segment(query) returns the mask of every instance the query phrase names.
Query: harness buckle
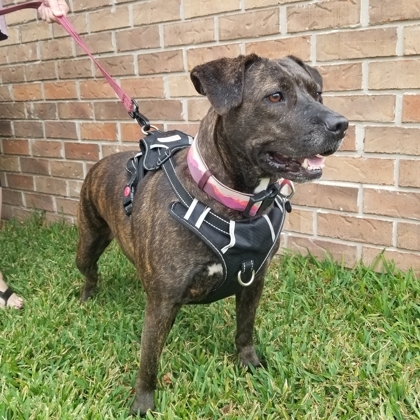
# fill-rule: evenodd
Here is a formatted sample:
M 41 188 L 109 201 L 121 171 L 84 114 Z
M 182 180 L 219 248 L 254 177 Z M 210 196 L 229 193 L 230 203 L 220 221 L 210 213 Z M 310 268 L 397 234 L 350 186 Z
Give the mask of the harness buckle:
M 243 213 L 245 217 L 250 217 L 250 212 L 254 204 L 261 202 L 260 206 L 256 214 L 260 214 L 270 206 L 274 201 L 278 194 L 280 190 L 280 185 L 276 182 L 269 187 L 265 190 L 253 195 L 249 200 L 247 205 Z

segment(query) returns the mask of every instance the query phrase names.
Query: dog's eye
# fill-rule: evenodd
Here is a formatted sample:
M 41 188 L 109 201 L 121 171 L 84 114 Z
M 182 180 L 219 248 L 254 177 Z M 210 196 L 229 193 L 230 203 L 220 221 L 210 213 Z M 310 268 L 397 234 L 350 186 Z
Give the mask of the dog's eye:
M 276 92 L 268 96 L 268 100 L 273 103 L 278 103 L 284 101 L 284 98 L 281 92 Z

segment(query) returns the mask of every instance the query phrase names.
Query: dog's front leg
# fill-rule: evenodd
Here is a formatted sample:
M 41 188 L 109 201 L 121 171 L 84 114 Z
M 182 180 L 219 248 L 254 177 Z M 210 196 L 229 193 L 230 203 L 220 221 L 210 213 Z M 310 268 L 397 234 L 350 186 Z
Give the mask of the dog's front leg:
M 135 398 L 131 408 L 132 414 L 144 416 L 147 411 L 155 409 L 154 400 L 154 390 L 156 389 L 159 358 L 161 354 L 164 344 L 169 333 L 176 315 L 182 305 L 165 302 L 147 301 L 141 341 L 141 348 L 140 367 L 137 375 L 135 389 Z
M 262 362 L 256 353 L 254 346 L 253 339 L 254 328 L 256 312 L 262 292 L 264 284 L 264 276 L 259 276 L 252 285 L 243 288 L 240 292 L 236 294 L 236 313 L 237 321 L 236 344 L 240 363 L 246 366 L 252 365 L 255 367 L 261 366 Z

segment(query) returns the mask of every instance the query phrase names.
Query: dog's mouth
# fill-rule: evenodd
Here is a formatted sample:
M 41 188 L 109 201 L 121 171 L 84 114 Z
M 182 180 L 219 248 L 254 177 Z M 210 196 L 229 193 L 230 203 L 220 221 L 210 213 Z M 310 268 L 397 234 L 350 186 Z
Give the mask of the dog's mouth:
M 279 154 L 280 153 L 272 152 L 266 153 L 265 162 L 270 168 L 283 177 L 293 181 L 300 182 L 317 179 L 321 177 L 322 173 L 322 168 L 324 167 L 325 157 L 333 153 L 328 151 L 324 153 L 304 158 L 293 158 Z

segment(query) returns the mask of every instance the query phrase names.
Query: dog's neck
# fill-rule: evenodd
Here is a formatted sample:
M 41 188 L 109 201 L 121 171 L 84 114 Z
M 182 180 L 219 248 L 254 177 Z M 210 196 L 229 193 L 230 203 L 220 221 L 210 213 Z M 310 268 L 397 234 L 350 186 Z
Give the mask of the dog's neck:
M 203 161 L 216 179 L 228 187 L 239 192 L 247 194 L 252 194 L 266 188 L 270 184 L 277 182 L 276 178 L 270 179 L 256 174 L 254 169 L 247 160 L 231 147 L 231 142 L 224 131 L 220 116 L 218 116 L 214 110 L 210 109 L 209 113 L 203 118 L 196 140 L 199 151 Z
M 216 200 L 228 207 L 234 210 L 243 211 L 252 216 L 257 214 L 262 202 L 259 201 L 251 205 L 250 199 L 252 195 L 266 190 L 275 180 L 271 182 L 270 178 L 262 178 L 252 183 L 250 182 L 251 176 L 246 177 L 246 166 L 240 157 L 225 147 L 227 138 L 223 138 L 221 133 L 215 133 L 216 127 L 205 122 L 194 141 L 189 150 L 187 160 L 190 173 L 200 189 Z M 241 168 L 233 173 L 230 168 Z M 211 162 L 211 169 L 207 163 L 206 162 Z M 247 175 L 252 175 L 249 170 Z

